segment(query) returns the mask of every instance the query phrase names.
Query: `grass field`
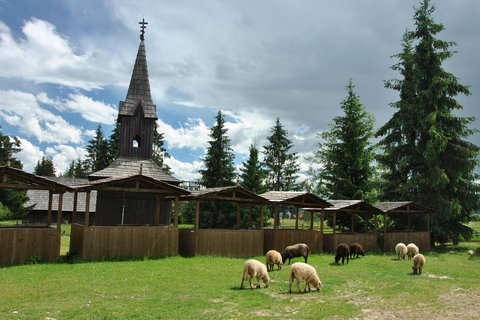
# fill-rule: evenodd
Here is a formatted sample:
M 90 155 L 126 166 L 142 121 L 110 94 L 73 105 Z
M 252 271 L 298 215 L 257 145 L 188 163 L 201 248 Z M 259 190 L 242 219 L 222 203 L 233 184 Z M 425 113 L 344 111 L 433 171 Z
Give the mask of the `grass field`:
M 476 319 L 480 313 L 480 258 L 470 259 L 467 251 L 480 246 L 479 242 L 470 242 L 458 247 L 443 248 L 439 253 L 426 253 L 427 263 L 421 276 L 411 276 L 411 260 L 398 260 L 392 255 L 369 255 L 353 260 L 347 265 L 334 265 L 332 255 L 310 255 L 309 261 L 317 270 L 323 284 L 321 291 L 298 295 L 295 284 L 292 295 L 288 293 L 288 280 L 289 266 L 270 273 L 272 282 L 269 288 L 239 290 L 244 259 L 205 257 L 186 258 L 180 257 L 147 260 L 38 264 L 0 268 L 0 319 L 218 319 L 278 318 L 287 319 L 394 319 Z M 263 262 L 265 257 L 256 257 Z

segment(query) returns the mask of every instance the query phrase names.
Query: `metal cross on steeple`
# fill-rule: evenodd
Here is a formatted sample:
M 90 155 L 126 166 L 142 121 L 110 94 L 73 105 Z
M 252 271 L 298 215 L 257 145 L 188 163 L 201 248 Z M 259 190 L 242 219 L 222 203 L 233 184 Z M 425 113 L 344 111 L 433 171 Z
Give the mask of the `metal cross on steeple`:
M 145 22 L 144 17 L 141 22 L 138 23 L 142 26 L 140 27 L 141 31 L 140 38 L 142 40 L 144 40 L 144 36 L 145 32 L 146 24 L 148 24 L 148 22 Z

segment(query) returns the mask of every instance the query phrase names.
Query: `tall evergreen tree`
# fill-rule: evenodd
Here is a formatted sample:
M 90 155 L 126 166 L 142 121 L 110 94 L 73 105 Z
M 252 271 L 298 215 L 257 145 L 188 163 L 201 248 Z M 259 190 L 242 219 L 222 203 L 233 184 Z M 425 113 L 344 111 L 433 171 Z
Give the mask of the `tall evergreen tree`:
M 164 162 L 165 158 L 171 157 L 165 148 L 164 135 L 163 133 L 158 132 L 158 127 L 157 122 L 154 123 L 153 140 L 153 147 L 152 158 L 155 163 L 164 171 L 169 174 L 172 174 L 171 168 Z
M 96 130 L 95 135 L 88 143 L 86 148 L 88 156 L 86 160 L 88 168 L 90 172 L 95 172 L 106 168 L 109 164 L 108 145 L 107 141 L 104 137 L 101 125 L 99 124 Z
M 385 182 L 385 190 L 392 191 L 399 182 L 397 196 L 434 209 L 437 213 L 433 215 L 433 233 L 435 241 L 442 243 L 449 241 L 456 243 L 463 237 L 469 238 L 473 231 L 464 225 L 470 218 L 472 213 L 480 209 L 480 186 L 474 182 L 478 177 L 474 170 L 478 164 L 479 147 L 465 140 L 476 131 L 468 127 L 475 119 L 456 116 L 455 111 L 463 108 L 454 98 L 460 94 L 470 95 L 468 87 L 459 83 L 456 77 L 443 69 L 442 63 L 454 53 L 449 49 L 456 43 L 440 40 L 434 36 L 445 29 L 443 25 L 434 22 L 432 15 L 435 9 L 429 0 L 423 0 L 414 15 L 415 30 L 407 32 L 404 37 L 404 51 L 398 57 L 400 61 L 394 68 L 398 67 L 404 79 L 387 82 L 385 87 L 400 91 L 400 101 L 392 105 L 398 110 L 389 122 L 378 131 L 379 136 L 385 136 L 380 144 L 385 146 L 383 155 L 378 160 L 389 169 L 389 175 L 397 175 L 398 179 Z M 411 44 L 410 52 L 405 44 Z
M 62 176 L 64 177 L 79 178 L 87 178 L 88 176 L 88 170 L 87 172 L 85 161 L 83 161 L 79 158 L 76 159 L 78 160 L 73 160 L 70 164 L 65 172 L 64 172 Z
M 240 177 L 240 185 L 246 189 L 253 193 L 258 194 L 265 192 L 266 190 L 264 183 L 264 181 L 266 174 L 258 157 L 258 150 L 256 146 L 252 144 L 249 149 L 249 157 L 246 163 L 242 163 L 243 166 L 240 169 L 241 172 Z
M 227 135 L 224 118 L 220 110 L 216 117 L 216 122 L 210 130 L 210 136 L 212 140 L 208 141 L 209 145 L 206 156 L 203 158 L 205 169 L 200 170 L 201 178 L 199 183 L 208 188 L 228 186 L 234 185 L 235 177 L 234 156 L 230 144 L 230 140 Z M 202 227 L 208 227 L 212 228 L 219 227 L 232 227 L 235 223 L 236 216 L 234 207 L 230 203 L 220 202 L 213 203 L 205 202 L 202 205 L 202 218 L 200 222 Z
M 29 208 L 24 207 L 24 203 L 29 199 L 26 194 L 26 190 L 17 190 L 2 188 L 0 188 L 0 220 L 19 219 L 23 218 L 28 212 Z M 0 166 L 6 166 L 9 156 L 11 156 L 10 165 L 13 168 L 22 169 L 23 166 L 20 160 L 14 157 L 15 153 L 21 152 L 20 143 L 18 138 L 5 135 L 4 136 L 0 130 Z
M 120 135 L 120 123 L 116 121 L 114 125 L 114 127 L 110 136 L 107 142 L 108 150 L 108 160 L 109 164 L 113 162 L 119 155 Z
M 234 185 L 235 178 L 234 155 L 230 144 L 231 144 L 230 140 L 226 133 L 229 130 L 225 128 L 225 121 L 221 111 L 218 111 L 215 124 L 210 130 L 210 138 L 209 145 L 206 156 L 203 158 L 205 169 L 200 170 L 201 177 L 200 181 L 202 185 L 208 188 L 228 186 Z
M 46 157 L 42 157 L 42 159 L 38 161 L 34 169 L 34 174 L 41 176 L 50 177 L 54 177 L 56 169 L 55 169 L 52 158 Z
M 293 146 L 293 144 L 288 137 L 288 131 L 284 129 L 278 117 L 275 124 L 271 130 L 271 135 L 267 139 L 269 143 L 264 149 L 263 153 L 265 154 L 264 163 L 266 170 L 266 187 L 268 191 L 285 191 L 295 189 L 296 185 L 297 174 L 300 168 L 298 161 L 298 155 L 295 153 L 288 153 Z
M 317 172 L 317 179 L 322 180 L 328 194 L 322 195 L 332 199 L 361 199 L 372 201 L 373 189 L 372 181 L 374 169 L 372 165 L 374 154 L 370 140 L 373 136 L 374 119 L 372 115 L 366 111 L 354 89 L 355 88 L 351 79 L 346 87 L 347 97 L 340 103 L 344 114 L 334 118 L 329 130 L 318 135 L 325 142 L 320 144 L 320 148 L 315 154 L 313 160 L 324 167 Z

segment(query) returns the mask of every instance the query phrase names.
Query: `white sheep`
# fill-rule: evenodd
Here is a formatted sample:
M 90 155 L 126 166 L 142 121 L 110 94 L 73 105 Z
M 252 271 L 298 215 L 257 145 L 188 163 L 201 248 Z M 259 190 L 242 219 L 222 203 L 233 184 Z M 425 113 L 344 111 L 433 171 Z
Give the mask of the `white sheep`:
M 243 275 L 242 277 L 241 288 L 243 288 L 244 280 L 248 279 L 251 289 L 254 289 L 252 282 L 252 278 L 256 278 L 258 283 L 256 287 L 260 287 L 259 280 L 261 279 L 264 283 L 267 288 L 270 281 L 268 274 L 267 269 L 265 265 L 259 261 L 254 259 L 250 259 L 244 263 Z
M 275 250 L 269 250 L 266 255 L 266 263 L 268 271 L 273 271 L 274 265 L 276 264 L 278 268 L 278 270 L 281 270 L 283 265 L 282 258 L 281 254 L 277 251 Z
M 403 243 L 398 243 L 395 248 L 395 250 L 397 254 L 398 259 L 405 259 L 405 255 L 407 255 L 407 246 Z
M 417 274 L 418 271 L 419 276 L 422 272 L 422 269 L 426 261 L 425 257 L 421 254 L 416 254 L 413 258 L 413 265 L 412 269 L 414 274 Z
M 297 262 L 292 265 L 291 267 L 289 283 L 289 293 L 291 293 L 292 282 L 293 282 L 295 278 L 297 282 L 298 292 L 301 293 L 300 284 L 301 281 L 305 281 L 305 286 L 304 291 L 305 293 L 308 287 L 308 291 L 311 291 L 310 286 L 311 285 L 319 291 L 322 284 L 314 267 L 305 263 Z
M 419 249 L 415 244 L 411 243 L 410 242 L 407 246 L 407 254 L 409 258 L 409 260 L 417 254 L 419 254 Z

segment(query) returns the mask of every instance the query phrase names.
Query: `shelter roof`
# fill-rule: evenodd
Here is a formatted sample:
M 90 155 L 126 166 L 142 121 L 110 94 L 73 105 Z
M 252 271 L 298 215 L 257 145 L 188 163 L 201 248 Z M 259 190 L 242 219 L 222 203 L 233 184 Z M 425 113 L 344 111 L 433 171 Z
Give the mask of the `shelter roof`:
M 325 211 L 331 212 L 335 211 L 350 212 L 368 214 L 379 214 L 383 213 L 381 210 L 373 206 L 362 200 L 327 200 L 332 206 L 325 209 Z M 319 210 L 314 208 L 304 208 L 305 211 L 314 211 Z
M 209 188 L 205 189 L 191 192 L 191 195 L 183 196 L 182 195 L 181 200 L 203 200 L 226 201 L 262 204 L 267 204 L 268 200 L 247 190 L 240 186 L 228 186 L 224 187 Z
M 177 196 L 190 194 L 190 192 L 179 187 L 173 185 L 164 181 L 158 180 L 146 175 L 138 174 L 125 176 L 113 177 L 91 181 L 85 184 L 78 185 L 73 187 L 76 191 L 83 192 L 94 190 L 121 191 L 128 192 L 140 192 L 162 194 L 166 196 Z
M 44 177 L 29 173 L 19 169 L 5 166 L 0 166 L 0 187 L 3 188 L 39 190 L 50 190 L 57 193 L 63 193 L 69 191 L 74 191 L 71 187 L 55 181 L 50 178 Z
M 145 118 L 157 119 L 156 110 L 156 106 L 152 103 L 151 92 L 149 82 L 146 54 L 144 40 L 141 40 L 138 50 L 137 55 L 125 101 L 120 101 L 119 112 L 119 116 L 133 116 L 137 107 L 143 108 Z
M 269 191 L 259 195 L 274 204 L 285 204 L 303 207 L 321 208 L 330 207 L 331 205 L 330 203 L 313 194 L 308 192 L 296 191 Z
M 404 201 L 400 202 L 382 202 L 373 206 L 379 209 L 385 213 L 434 213 L 435 211 L 431 209 L 414 203 L 410 201 Z
M 151 159 L 130 158 L 126 157 L 119 157 L 112 162 L 107 168 L 100 170 L 89 175 L 89 179 L 92 180 L 114 177 L 122 177 L 140 174 L 150 177 L 156 180 L 177 184 L 181 182 L 181 181 L 166 173 Z

